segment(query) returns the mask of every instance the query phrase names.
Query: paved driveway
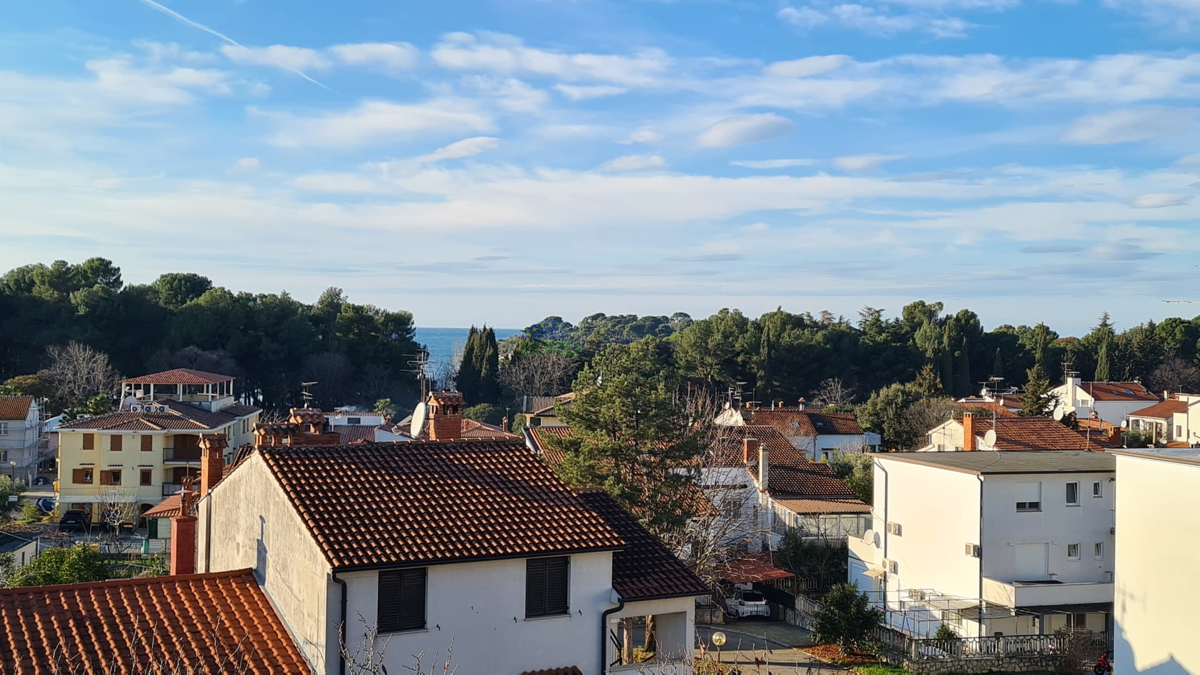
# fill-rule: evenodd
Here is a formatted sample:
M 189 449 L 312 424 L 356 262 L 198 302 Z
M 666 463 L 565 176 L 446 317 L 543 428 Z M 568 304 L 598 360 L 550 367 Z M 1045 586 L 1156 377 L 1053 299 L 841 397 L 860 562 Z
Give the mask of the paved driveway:
M 819 675 L 850 672 L 846 668 L 821 662 L 799 651 L 797 647 L 810 646 L 812 642 L 807 631 L 783 622 L 742 620 L 736 623 L 724 625 L 696 625 L 697 640 L 709 647 L 709 656 L 715 655 L 711 642 L 711 634 L 717 631 L 725 633 L 727 641 L 721 652 L 721 663 L 735 665 L 742 675 Z

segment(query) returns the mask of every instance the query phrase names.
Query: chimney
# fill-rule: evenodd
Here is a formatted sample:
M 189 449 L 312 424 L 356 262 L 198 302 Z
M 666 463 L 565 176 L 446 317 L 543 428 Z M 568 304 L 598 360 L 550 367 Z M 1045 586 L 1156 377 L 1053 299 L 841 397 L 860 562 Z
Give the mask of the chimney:
M 506 433 L 510 432 L 510 422 L 509 418 L 506 414 L 502 419 L 501 426 L 501 430 Z
M 805 398 L 801 397 L 798 401 L 798 410 L 800 411 L 804 411 L 806 407 L 806 403 Z
M 963 415 L 962 421 L 963 433 L 963 451 L 973 451 L 977 450 L 977 441 L 975 433 L 974 418 L 973 413 L 968 412 Z
M 1117 447 L 1122 447 L 1122 428 L 1114 425 L 1109 431 L 1109 437 L 1108 439 L 1109 443 Z
M 197 518 L 191 515 L 193 497 L 194 493 L 186 489 L 181 492 L 180 507 L 180 514 L 172 518 L 172 527 L 170 545 L 170 575 L 194 574 L 196 570 L 196 550 Z
M 768 449 L 760 444 L 759 449 L 758 475 L 759 481 L 759 490 L 766 492 L 769 488 L 769 453 Z
M 749 464 L 758 456 L 761 443 L 758 439 L 752 438 L 743 438 L 743 459 L 744 463 Z
M 428 411 L 428 419 L 426 423 L 429 439 L 436 441 L 453 441 L 462 439 L 462 410 L 465 404 L 462 394 L 458 392 L 435 392 L 430 395 L 427 407 Z
M 224 470 L 224 459 L 223 454 L 228 445 L 226 437 L 222 434 L 203 434 L 200 441 L 201 454 L 200 497 L 204 496 L 222 479 Z

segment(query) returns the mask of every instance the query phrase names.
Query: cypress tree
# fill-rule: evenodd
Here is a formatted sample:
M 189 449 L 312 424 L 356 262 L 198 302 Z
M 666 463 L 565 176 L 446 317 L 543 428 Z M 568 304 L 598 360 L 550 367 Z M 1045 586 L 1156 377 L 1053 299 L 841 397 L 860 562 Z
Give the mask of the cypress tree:
M 1110 381 L 1109 339 L 1105 339 L 1100 345 L 1097 357 L 1095 376 L 1096 381 Z
M 478 343 L 475 353 L 476 367 L 478 374 L 478 399 L 475 403 L 487 403 L 498 404 L 500 398 L 498 350 L 494 329 L 485 325 L 476 338 Z
M 478 400 L 480 385 L 480 372 L 478 367 L 479 331 L 472 325 L 469 331 L 456 378 L 457 390 L 462 393 L 467 403 L 472 405 L 482 402 Z
M 956 396 L 967 396 L 971 394 L 973 389 L 971 380 L 969 358 L 968 346 L 966 337 L 963 337 L 955 369 Z

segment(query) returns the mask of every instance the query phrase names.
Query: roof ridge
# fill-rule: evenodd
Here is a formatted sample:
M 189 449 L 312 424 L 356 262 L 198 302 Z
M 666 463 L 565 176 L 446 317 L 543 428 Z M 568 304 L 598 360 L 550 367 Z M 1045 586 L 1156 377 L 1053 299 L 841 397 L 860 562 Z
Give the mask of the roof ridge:
M 88 590 L 100 588 L 108 588 L 128 586 L 149 586 L 188 580 L 226 578 L 245 576 L 256 582 L 253 568 L 245 568 L 236 570 L 180 575 L 166 575 L 151 577 L 138 577 L 122 579 L 109 579 L 100 581 L 71 583 L 9 588 L 0 588 L 0 596 L 13 595 L 30 592 L 43 592 L 50 590 L 69 587 L 74 590 Z

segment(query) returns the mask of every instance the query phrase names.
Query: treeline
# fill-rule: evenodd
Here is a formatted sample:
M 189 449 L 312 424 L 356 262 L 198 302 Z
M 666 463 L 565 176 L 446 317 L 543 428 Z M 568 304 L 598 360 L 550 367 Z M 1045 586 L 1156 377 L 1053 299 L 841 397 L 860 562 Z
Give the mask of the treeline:
M 240 392 L 269 408 L 300 404 L 303 382 L 311 382 L 316 405 L 370 404 L 385 397 L 404 405 L 415 401 L 419 385 L 408 365 L 418 352 L 411 313 L 351 303 L 340 289 L 328 288 L 314 304 L 301 303 L 286 293 L 257 294 L 216 287 L 207 277 L 191 273 L 167 273 L 148 285 L 124 284 L 120 269 L 107 259 L 93 258 L 75 265 L 62 261 L 13 268 L 0 279 L 0 380 L 36 373 L 51 365 L 47 347 L 77 342 L 108 355 L 114 368 L 126 376 L 183 367 L 235 375 Z

